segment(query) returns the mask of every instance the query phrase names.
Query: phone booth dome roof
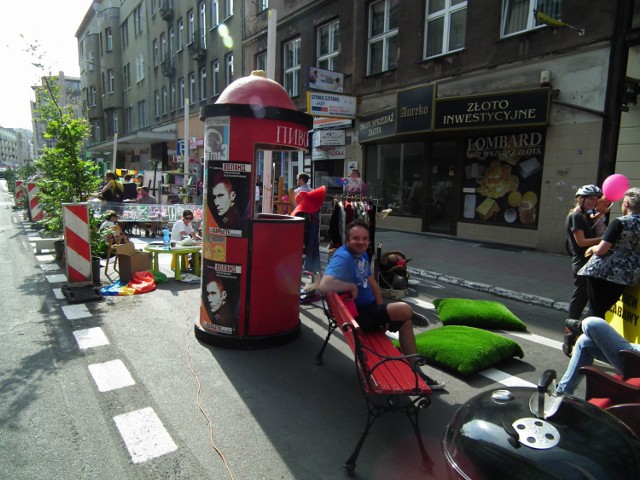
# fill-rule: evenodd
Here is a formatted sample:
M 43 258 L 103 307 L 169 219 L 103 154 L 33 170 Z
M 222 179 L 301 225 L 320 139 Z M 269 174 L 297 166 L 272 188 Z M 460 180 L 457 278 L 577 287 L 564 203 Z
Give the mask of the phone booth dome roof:
M 266 107 L 274 107 L 292 110 L 297 110 L 293 102 L 283 87 L 277 82 L 266 77 L 265 71 L 259 70 L 255 70 L 250 75 L 238 79 L 232 82 L 220 95 L 215 104 L 241 104 L 258 105 Z

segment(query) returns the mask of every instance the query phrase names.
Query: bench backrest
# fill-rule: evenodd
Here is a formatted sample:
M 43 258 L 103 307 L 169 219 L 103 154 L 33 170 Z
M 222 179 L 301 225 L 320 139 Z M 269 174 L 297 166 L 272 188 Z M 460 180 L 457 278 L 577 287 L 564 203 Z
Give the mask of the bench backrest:
M 367 393 L 390 394 L 426 394 L 432 391 L 421 378 L 416 374 L 408 361 L 394 345 L 382 330 L 372 331 L 363 331 L 340 296 L 333 292 L 328 292 L 325 296 L 329 311 L 342 331 L 345 339 L 356 357 L 356 361 L 364 379 L 363 385 Z

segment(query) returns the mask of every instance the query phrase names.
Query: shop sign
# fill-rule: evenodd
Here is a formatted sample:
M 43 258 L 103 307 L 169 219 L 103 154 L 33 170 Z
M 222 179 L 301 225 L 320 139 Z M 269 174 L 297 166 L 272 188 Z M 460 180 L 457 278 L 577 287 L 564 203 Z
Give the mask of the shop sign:
M 464 166 L 461 221 L 508 227 L 515 227 L 535 229 L 537 225 L 542 178 L 545 139 L 543 131 L 528 131 L 515 134 L 486 135 L 466 138 L 466 158 Z
M 205 146 L 204 145 L 204 137 L 191 137 L 190 140 L 190 149 L 194 149 Z
M 312 149 L 312 161 L 325 160 L 329 160 L 344 159 L 346 156 L 346 146 L 327 146 L 325 147 L 316 147 Z
M 343 93 L 344 75 L 343 73 L 326 70 L 315 67 L 308 67 L 308 82 L 307 87 L 319 90 L 339 93 Z
M 356 97 L 352 96 L 307 91 L 307 113 L 316 116 L 346 118 L 355 118 L 356 112 Z
M 434 129 L 438 130 L 451 129 L 471 129 L 505 127 L 533 125 L 546 125 L 548 121 L 549 103 L 549 90 L 544 89 L 524 92 L 463 97 L 436 99 L 434 118 Z
M 358 139 L 360 143 L 366 142 L 395 135 L 396 121 L 396 112 L 395 108 L 378 112 L 374 114 L 364 116 L 360 118 L 358 133 Z
M 399 133 L 421 132 L 431 130 L 432 126 L 432 115 L 433 93 L 434 89 L 433 85 L 429 85 L 397 92 L 397 123 L 396 132 Z
M 345 130 L 339 130 L 321 130 L 313 133 L 312 142 L 314 146 L 342 146 L 346 145 L 346 139 Z
M 351 128 L 352 126 L 353 120 L 349 119 L 339 119 L 320 117 L 313 117 L 313 129 L 316 130 L 330 128 Z

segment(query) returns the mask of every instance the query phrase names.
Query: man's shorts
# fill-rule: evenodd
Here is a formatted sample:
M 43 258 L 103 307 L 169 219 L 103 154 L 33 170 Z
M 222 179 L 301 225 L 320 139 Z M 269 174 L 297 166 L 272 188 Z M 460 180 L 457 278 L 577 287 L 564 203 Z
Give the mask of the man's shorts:
M 387 305 L 374 303 L 366 306 L 357 306 L 358 314 L 356 320 L 362 329 L 366 331 L 385 329 L 392 332 L 397 332 L 400 328 L 403 322 L 399 321 L 391 321 L 387 311 Z

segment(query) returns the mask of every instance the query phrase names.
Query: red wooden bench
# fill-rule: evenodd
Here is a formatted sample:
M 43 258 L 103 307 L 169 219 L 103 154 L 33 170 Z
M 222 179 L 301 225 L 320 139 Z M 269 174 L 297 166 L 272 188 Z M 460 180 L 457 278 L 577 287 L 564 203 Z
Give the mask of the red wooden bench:
M 391 411 L 403 413 L 412 423 L 422 458 L 423 465 L 428 468 L 432 467 L 433 463 L 425 449 L 420 432 L 418 418 L 420 409 L 428 407 L 431 403 L 430 399 L 431 389 L 418 375 L 409 362 L 409 358 L 415 357 L 415 367 L 426 364 L 424 357 L 417 355 L 402 355 L 383 331 L 362 331 L 342 298 L 333 292 L 323 294 L 323 307 L 329 322 L 328 333 L 321 349 L 316 358 L 318 364 L 323 364 L 323 353 L 334 330 L 339 327 L 347 343 L 354 354 L 357 374 L 367 407 L 367 418 L 365 428 L 352 454 L 343 466 L 349 475 L 354 475 L 357 458 L 372 425 L 381 415 Z

